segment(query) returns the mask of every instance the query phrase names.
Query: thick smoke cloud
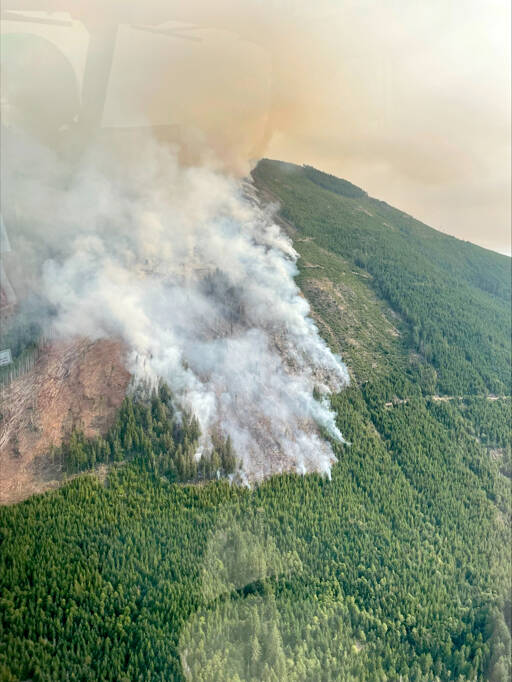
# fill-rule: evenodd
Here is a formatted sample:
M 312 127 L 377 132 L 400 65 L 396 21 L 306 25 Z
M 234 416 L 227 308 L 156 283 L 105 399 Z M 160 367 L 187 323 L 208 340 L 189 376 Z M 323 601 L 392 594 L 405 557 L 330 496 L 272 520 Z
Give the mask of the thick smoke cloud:
M 174 0 L 30 0 L 4 0 L 3 9 L 49 9 L 63 13 L 50 16 L 50 20 L 73 18 L 72 26 L 33 25 L 6 20 L 7 32 L 34 31 L 60 48 L 71 62 L 77 75 L 77 92 L 68 94 L 61 111 L 66 112 L 79 100 L 90 28 L 119 22 L 103 117 L 103 126 L 163 124 L 177 127 L 185 149 L 198 159 L 208 146 L 225 165 L 245 174 L 251 161 L 262 155 L 309 164 L 348 179 L 375 195 L 440 229 L 500 251 L 510 251 L 510 4 L 499 0 L 432 0 L 426 4 L 405 0 L 320 0 L 314 3 L 301 0 L 191 0 L 185 3 Z M 49 102 L 60 98 L 68 75 L 45 79 L 40 56 L 28 70 L 31 86 L 44 88 L 52 94 L 33 110 L 42 118 Z M 149 25 L 158 25 L 162 32 L 142 30 Z
M 260 207 L 246 177 L 252 161 L 262 153 L 278 129 L 305 115 L 305 97 L 285 74 L 307 72 L 307 61 L 296 39 L 285 40 L 284 27 L 294 27 L 293 36 L 302 35 L 311 12 L 302 3 L 239 3 L 223 0 L 214 7 L 204 2 L 91 2 L 73 5 L 55 0 L 50 8 L 58 12 L 33 29 L 38 36 L 11 34 L 2 51 L 4 137 L 2 207 L 20 267 L 13 276 L 21 303 L 35 300 L 53 334 L 117 337 L 127 348 L 127 363 L 136 379 L 156 383 L 161 377 L 169 383 L 179 404 L 195 413 L 202 427 L 204 448 L 214 431 L 230 437 L 250 479 L 285 469 L 328 472 L 335 455 L 324 435 L 342 441 L 328 403 L 328 392 L 340 390 L 348 381 L 346 369 L 322 341 L 295 282 L 297 256 L 289 239 L 281 233 L 268 211 Z M 6 9 L 24 9 L 23 1 L 12 1 Z
M 252 186 L 207 167 L 182 167 L 173 152 L 149 139 L 138 148 L 138 163 L 127 165 L 99 148 L 92 149 L 73 172 L 49 150 L 19 136 L 7 150 L 6 171 L 11 200 L 17 205 L 17 255 L 31 265 L 32 281 L 29 288 L 38 293 L 54 312 L 49 322 L 59 336 L 120 337 L 127 348 L 127 365 L 137 379 L 157 382 L 160 377 L 168 382 L 180 405 L 195 412 L 202 428 L 204 448 L 212 431 L 230 436 L 249 479 L 285 469 L 328 472 L 335 456 L 323 433 L 341 442 L 342 438 L 328 404 L 328 392 L 339 390 L 349 381 L 345 367 L 324 343 L 308 313 L 310 308 L 294 282 L 297 254 L 268 211 L 258 205 Z

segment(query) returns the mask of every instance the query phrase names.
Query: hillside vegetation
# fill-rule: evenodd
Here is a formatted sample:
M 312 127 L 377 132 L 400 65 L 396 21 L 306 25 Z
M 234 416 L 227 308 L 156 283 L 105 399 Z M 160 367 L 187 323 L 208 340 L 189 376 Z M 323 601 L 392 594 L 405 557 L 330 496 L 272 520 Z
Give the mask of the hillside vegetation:
M 509 258 L 448 236 L 426 226 L 383 202 L 354 191 L 352 185 L 310 168 L 265 160 L 253 171 L 256 182 L 266 188 L 281 204 L 281 216 L 293 225 L 303 236 L 313 238 L 316 244 L 337 254 L 372 276 L 372 287 L 405 321 L 411 347 L 436 369 L 438 391 L 449 394 L 460 394 L 510 391 L 510 333 L 511 262 Z
M 82 475 L 58 490 L 0 510 L 0 680 L 158 680 L 231 681 L 488 680 L 504 682 L 510 678 L 510 419 L 509 260 L 435 232 L 347 183 L 312 169 L 265 161 L 254 172 L 261 193 L 280 200 L 280 216 L 301 256 L 299 282 L 324 337 L 348 362 L 352 386 L 332 399 L 338 425 L 351 446 L 334 445 L 338 459 L 330 480 L 316 476 L 280 475 L 250 490 L 221 480 L 205 481 L 218 469 L 228 473 L 236 466 L 228 443 L 218 442 L 203 471 L 194 466 L 190 454 L 198 432 L 192 417 L 176 425 L 166 389 L 145 401 L 126 401 L 107 439 L 88 442 L 78 433 L 58 454 L 72 473 L 106 461 L 111 469 L 104 482 L 95 473 Z

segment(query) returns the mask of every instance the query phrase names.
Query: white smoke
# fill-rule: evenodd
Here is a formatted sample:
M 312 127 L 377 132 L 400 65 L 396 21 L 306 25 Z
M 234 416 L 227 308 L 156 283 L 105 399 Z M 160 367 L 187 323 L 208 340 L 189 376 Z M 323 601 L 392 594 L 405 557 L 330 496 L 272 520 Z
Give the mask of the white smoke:
M 150 143 L 141 146 L 139 163 L 127 166 L 95 150 L 78 172 L 64 179 L 56 160 L 46 158 L 46 183 L 38 170 L 33 180 L 27 164 L 20 180 L 12 181 L 14 195 L 20 197 L 21 224 L 25 225 L 25 245 L 38 243 L 40 252 L 29 260 L 41 262 L 38 289 L 58 313 L 54 325 L 60 335 L 119 336 L 128 348 L 127 366 L 136 378 L 167 381 L 179 402 L 199 418 L 205 444 L 213 429 L 229 435 L 249 479 L 284 470 L 329 472 L 335 454 L 321 432 L 343 441 L 328 402 L 328 392 L 340 390 L 348 381 L 347 369 L 328 348 L 309 315 L 309 307 L 295 283 L 297 254 L 289 240 L 255 199 L 252 186 L 208 168 L 182 168 L 171 151 Z M 314 399 L 314 388 L 322 397 Z

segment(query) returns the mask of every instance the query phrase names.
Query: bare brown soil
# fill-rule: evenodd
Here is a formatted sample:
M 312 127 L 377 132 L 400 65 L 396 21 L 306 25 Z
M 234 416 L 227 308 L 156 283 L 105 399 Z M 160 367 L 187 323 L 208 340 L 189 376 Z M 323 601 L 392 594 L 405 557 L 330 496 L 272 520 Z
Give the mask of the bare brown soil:
M 108 339 L 93 341 L 81 338 L 65 342 L 55 342 L 47 346 L 33 368 L 0 390 L 0 504 L 8 504 L 20 501 L 35 493 L 55 487 L 64 479 L 59 465 L 53 464 L 50 452 L 53 446 L 59 446 L 72 429 L 79 428 L 89 437 L 105 433 L 111 425 L 126 393 L 130 376 L 124 365 L 123 348 L 119 341 Z

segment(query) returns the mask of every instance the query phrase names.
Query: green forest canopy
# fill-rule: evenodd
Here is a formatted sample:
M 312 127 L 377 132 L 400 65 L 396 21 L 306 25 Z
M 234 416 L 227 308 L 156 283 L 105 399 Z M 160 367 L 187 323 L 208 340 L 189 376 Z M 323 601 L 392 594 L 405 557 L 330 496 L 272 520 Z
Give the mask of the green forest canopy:
M 177 421 L 168 389 L 126 400 L 109 435 L 89 442 L 78 432 L 55 454 L 70 473 L 92 469 L 55 491 L 0 510 L 0 679 L 11 680 L 302 680 L 508 680 L 510 676 L 510 433 L 508 260 L 439 233 L 317 171 L 263 161 L 255 172 L 257 184 L 281 200 L 281 213 L 296 231 L 294 242 L 301 255 L 299 281 L 324 336 L 349 364 L 352 386 L 332 399 L 338 425 L 351 446 L 334 445 L 338 461 L 329 480 L 316 475 L 279 475 L 250 490 L 215 478 L 236 473 L 237 463 L 229 443 L 219 438 L 204 463 L 198 466 L 193 457 L 199 429 L 192 415 Z M 100 461 L 111 467 L 104 484 L 93 472 Z

